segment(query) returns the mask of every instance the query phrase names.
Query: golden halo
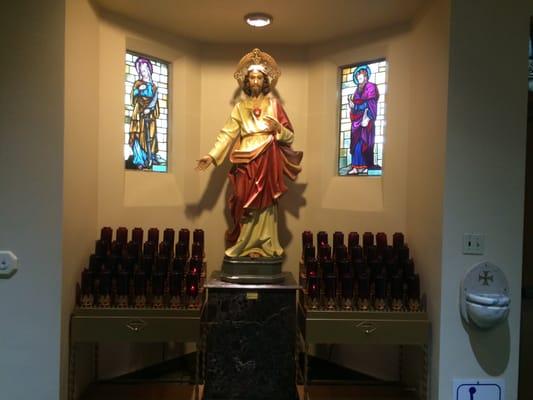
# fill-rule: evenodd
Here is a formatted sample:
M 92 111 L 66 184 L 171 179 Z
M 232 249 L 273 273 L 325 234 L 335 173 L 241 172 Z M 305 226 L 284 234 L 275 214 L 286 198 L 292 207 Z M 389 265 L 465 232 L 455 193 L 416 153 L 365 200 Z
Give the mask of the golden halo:
M 270 82 L 270 86 L 274 88 L 281 73 L 276 62 L 273 57 L 257 48 L 256 48 L 242 57 L 234 74 L 234 77 L 238 82 L 241 88 L 243 87 L 244 79 L 251 67 L 254 69 L 259 69 L 268 76 Z

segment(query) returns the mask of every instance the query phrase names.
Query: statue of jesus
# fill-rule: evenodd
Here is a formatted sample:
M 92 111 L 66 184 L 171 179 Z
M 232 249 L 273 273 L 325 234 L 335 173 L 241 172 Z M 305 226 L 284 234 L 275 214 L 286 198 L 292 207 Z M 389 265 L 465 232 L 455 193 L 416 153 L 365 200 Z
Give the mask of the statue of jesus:
M 228 154 L 233 165 L 228 176 L 232 189 L 229 206 L 234 226 L 226 232 L 226 239 L 229 245 L 225 252 L 226 257 L 278 257 L 283 255 L 283 249 L 280 244 L 278 234 L 278 199 L 287 189 L 284 176 L 294 181 L 301 169 L 300 165 L 303 153 L 292 150 L 291 145 L 294 138 L 293 128 L 279 100 L 271 93 L 281 73 L 274 59 L 268 54 L 256 48 L 241 59 L 234 75 L 246 97 L 235 105 L 227 122 L 220 132 L 212 149 L 204 156 L 197 161 L 196 170 L 205 170 L 212 164 L 219 166 Z

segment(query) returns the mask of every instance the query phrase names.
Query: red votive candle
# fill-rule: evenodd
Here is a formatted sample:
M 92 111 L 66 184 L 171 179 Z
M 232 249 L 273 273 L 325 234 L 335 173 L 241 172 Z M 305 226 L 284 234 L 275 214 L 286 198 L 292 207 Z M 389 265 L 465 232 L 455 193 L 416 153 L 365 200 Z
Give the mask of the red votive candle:
M 129 292 L 128 289 L 129 278 L 129 274 L 125 271 L 120 271 L 118 275 L 117 282 L 117 295 L 122 296 L 127 296 Z
M 356 245 L 350 248 L 350 257 L 352 261 L 358 260 L 362 260 L 363 258 L 363 250 L 361 246 L 357 245 Z
M 320 266 L 322 270 L 324 276 L 328 275 L 333 274 L 335 273 L 333 260 L 329 259 L 325 259 L 320 262 Z
M 315 299 L 319 297 L 320 292 L 319 281 L 318 277 L 314 276 L 312 276 L 308 278 L 307 285 L 307 293 L 310 298 Z
M 149 256 L 154 257 L 155 255 L 156 245 L 155 243 L 151 241 L 148 241 L 144 243 L 143 250 L 143 255 L 145 256 Z
M 317 233 L 317 246 L 319 246 L 319 247 L 324 244 L 328 244 L 328 236 L 327 232 L 323 231 L 321 231 Z
M 159 243 L 159 229 L 155 228 L 150 228 L 148 231 L 148 241 L 154 243 L 157 247 Z
M 312 245 L 306 245 L 308 246 L 304 248 L 304 254 L 303 259 L 305 264 L 306 263 L 308 259 L 315 258 L 315 247 Z
M 408 299 L 416 300 L 420 298 L 420 281 L 418 273 L 408 277 L 407 280 L 407 287 Z
M 334 259 L 337 260 L 344 260 L 348 259 L 348 253 L 347 249 L 345 245 L 341 244 L 342 245 L 337 246 L 335 250 Z
M 393 234 L 393 247 L 396 249 L 398 249 L 404 245 L 404 237 L 403 233 L 399 232 L 397 232 Z
M 365 249 L 370 246 L 374 245 L 374 235 L 370 232 L 365 232 L 363 235 L 363 248 L 365 248 Z
M 174 248 L 175 236 L 175 230 L 171 228 L 166 228 L 163 233 L 163 241 L 167 244 L 170 249 L 172 249 Z
M 354 271 L 355 276 L 359 276 L 362 273 L 366 271 L 366 268 L 364 263 L 362 259 L 358 259 L 353 261 L 352 260 Z
M 362 299 L 369 299 L 370 295 L 370 280 L 369 276 L 367 272 L 361 272 L 358 278 L 358 297 Z
M 97 254 L 93 254 L 90 256 L 89 263 L 89 270 L 95 274 L 98 274 L 101 270 L 105 262 L 105 257 L 103 256 L 98 256 Z
M 337 261 L 337 268 L 340 276 L 347 275 L 352 275 L 352 264 L 350 260 L 345 258 L 346 259 L 341 259 Z
M 308 246 L 312 246 L 313 244 L 313 233 L 310 231 L 304 231 L 302 234 L 302 248 L 304 249 Z
M 192 251 L 191 255 L 194 259 L 195 258 L 203 259 L 203 248 L 200 242 L 193 242 L 192 247 Z
M 132 230 L 132 241 L 138 245 L 140 249 L 143 243 L 143 229 L 139 227 L 137 227 Z
M 201 274 L 202 270 L 203 263 L 201 258 L 197 257 L 192 257 L 189 264 L 189 272 L 190 274 L 199 275 Z
M 182 242 L 185 243 L 187 248 L 189 248 L 190 238 L 190 232 L 188 229 L 184 228 L 181 228 L 178 234 L 178 242 Z
M 376 245 L 379 250 L 384 250 L 387 246 L 387 237 L 386 233 L 382 232 L 380 232 L 376 234 Z
M 134 291 L 136 296 L 144 296 L 146 293 L 146 282 L 145 273 L 141 271 L 137 271 L 134 275 Z
M 348 247 L 351 248 L 359 245 L 359 234 L 356 232 L 350 232 L 348 236 Z
M 111 242 L 107 242 L 104 240 L 100 239 L 95 242 L 95 255 L 99 257 L 104 257 L 108 254 L 108 250 L 110 247 Z
M 182 273 L 175 271 L 173 271 L 170 276 L 169 288 L 169 292 L 171 296 L 178 296 L 181 294 L 182 286 L 182 281 L 183 277 Z
M 339 231 L 335 231 L 333 235 L 333 248 L 340 247 L 338 246 L 344 245 L 344 236 L 343 232 Z
M 157 265 L 156 272 L 161 273 L 166 275 L 168 271 L 169 260 L 168 256 L 159 254 L 157 258 Z
M 93 274 L 90 270 L 86 269 L 85 268 L 82 272 L 81 287 L 82 294 L 87 295 L 88 295 L 92 294 L 93 288 Z
M 106 242 L 111 243 L 112 241 L 113 231 L 111 227 L 102 227 L 101 230 L 100 239 Z
M 354 294 L 354 288 L 353 284 L 354 280 L 353 275 L 349 274 L 346 274 L 342 276 L 341 281 L 341 296 L 345 299 L 352 299 Z
M 375 297 L 380 299 L 384 299 L 386 296 L 386 282 L 385 278 L 383 274 L 380 274 L 375 277 Z
M 185 271 L 185 267 L 187 262 L 187 259 L 183 257 L 177 257 L 174 259 L 173 266 L 173 271 L 176 272 L 181 273 L 179 274 L 183 275 Z
M 408 262 L 410 255 L 409 247 L 406 245 L 404 245 L 404 246 L 398 249 L 398 262 L 401 264 L 405 264 Z
M 123 245 L 126 245 L 128 241 L 128 229 L 125 227 L 119 227 L 116 232 L 116 241 L 119 243 Z
M 111 286 L 111 275 L 110 271 L 104 271 L 100 274 L 99 287 L 99 294 L 104 296 L 110 294 Z
M 161 296 L 163 293 L 163 283 L 164 285 L 163 277 L 163 273 L 161 272 L 155 272 L 152 277 L 152 292 L 154 296 Z
M 185 258 L 186 260 L 189 256 L 189 252 L 188 245 L 186 242 L 178 241 L 178 242 L 175 247 L 175 253 L 176 257 L 181 258 Z
M 187 295 L 194 298 L 198 295 L 198 290 L 199 290 L 198 286 L 199 282 L 199 275 L 197 274 L 192 274 L 188 273 L 186 279 L 186 291 Z
M 378 254 L 377 247 L 373 245 L 371 245 L 365 248 L 365 255 L 368 263 L 376 261 L 378 257 Z
M 204 231 L 201 229 L 195 229 L 193 233 L 193 243 L 198 243 L 200 246 L 202 252 L 202 256 L 203 258 L 204 246 Z
M 326 297 L 330 299 L 332 298 L 336 298 L 336 292 L 337 276 L 334 274 L 329 274 L 325 277 L 324 281 L 325 287 L 325 293 Z
M 306 262 L 306 276 L 308 277 L 315 276 L 315 278 L 318 274 L 318 264 L 316 259 L 314 258 L 309 258 Z
M 321 261 L 323 260 L 327 260 L 331 259 L 331 247 L 326 243 L 322 243 L 319 249 L 319 257 Z
M 403 280 L 401 276 L 399 275 L 395 275 L 397 276 L 394 276 L 391 282 L 391 297 L 394 299 L 401 299 L 403 296 Z
M 159 244 L 159 248 L 158 255 L 168 257 L 170 257 L 171 248 L 167 242 L 163 241 Z

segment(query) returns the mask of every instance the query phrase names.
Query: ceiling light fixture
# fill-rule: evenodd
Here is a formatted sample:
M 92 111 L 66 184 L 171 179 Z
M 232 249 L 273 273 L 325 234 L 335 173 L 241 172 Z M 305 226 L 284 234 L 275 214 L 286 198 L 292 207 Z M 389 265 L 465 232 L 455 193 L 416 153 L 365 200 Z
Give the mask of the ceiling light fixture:
M 250 13 L 246 15 L 245 15 L 244 19 L 249 26 L 260 28 L 258 27 L 263 27 L 267 26 L 271 24 L 273 20 L 272 16 L 268 14 L 260 12 L 256 12 L 254 13 Z

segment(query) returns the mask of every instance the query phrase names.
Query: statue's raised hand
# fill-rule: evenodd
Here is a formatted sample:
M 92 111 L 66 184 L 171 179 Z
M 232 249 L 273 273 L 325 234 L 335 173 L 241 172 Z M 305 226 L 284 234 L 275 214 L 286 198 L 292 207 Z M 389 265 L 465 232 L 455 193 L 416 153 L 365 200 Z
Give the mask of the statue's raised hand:
M 195 170 L 200 171 L 206 170 L 213 162 L 212 156 L 206 155 L 197 160 L 197 165 L 195 168 Z

